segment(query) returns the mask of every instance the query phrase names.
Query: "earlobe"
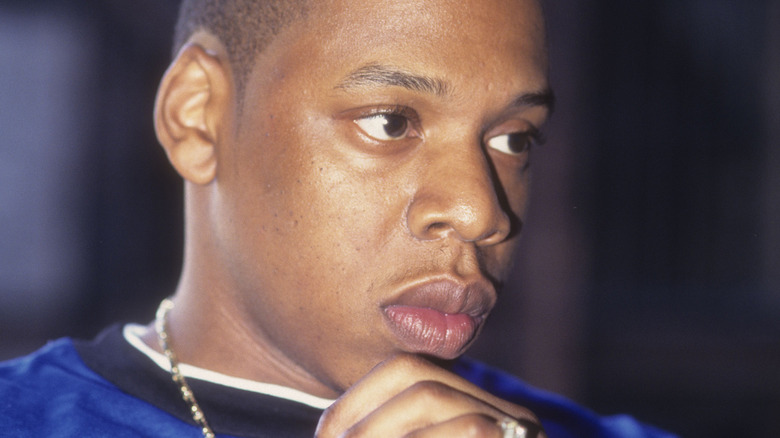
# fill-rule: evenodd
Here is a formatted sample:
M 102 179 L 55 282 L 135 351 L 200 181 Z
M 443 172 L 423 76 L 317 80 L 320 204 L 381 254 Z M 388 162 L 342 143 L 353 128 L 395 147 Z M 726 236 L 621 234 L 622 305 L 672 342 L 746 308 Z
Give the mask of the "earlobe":
M 184 179 L 196 184 L 208 184 L 216 177 L 217 159 L 217 150 L 220 130 L 227 106 L 230 87 L 229 76 L 221 61 L 198 44 L 189 44 L 182 49 L 164 76 L 157 94 L 155 106 L 155 128 L 158 138 L 173 166 Z

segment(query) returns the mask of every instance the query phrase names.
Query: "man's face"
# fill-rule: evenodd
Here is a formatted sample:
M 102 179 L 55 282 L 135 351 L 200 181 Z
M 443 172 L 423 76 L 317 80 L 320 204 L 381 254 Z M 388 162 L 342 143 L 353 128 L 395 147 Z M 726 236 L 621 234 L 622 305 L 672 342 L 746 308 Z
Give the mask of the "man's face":
M 293 361 L 331 389 L 342 391 L 379 362 L 398 352 L 415 352 L 450 359 L 462 353 L 477 334 L 496 299 L 495 285 L 505 278 L 528 197 L 528 145 L 547 116 L 546 58 L 540 10 L 533 0 L 427 0 L 423 1 L 337 0 L 316 3 L 306 19 L 289 27 L 260 55 L 246 85 L 242 110 L 220 141 L 213 208 L 220 256 L 246 312 L 241 317 L 275 348 L 279 359 Z

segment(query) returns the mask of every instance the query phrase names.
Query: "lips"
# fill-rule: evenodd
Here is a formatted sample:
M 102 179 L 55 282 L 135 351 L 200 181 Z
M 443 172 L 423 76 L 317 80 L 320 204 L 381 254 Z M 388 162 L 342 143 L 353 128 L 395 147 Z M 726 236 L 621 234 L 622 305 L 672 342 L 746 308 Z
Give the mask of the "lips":
M 445 359 L 452 359 L 463 353 L 479 331 L 487 315 L 492 308 L 495 301 L 495 293 L 492 284 L 484 280 L 467 283 L 462 283 L 448 279 L 429 281 L 409 287 L 391 302 L 382 307 L 386 321 L 403 350 L 409 352 L 426 354 Z

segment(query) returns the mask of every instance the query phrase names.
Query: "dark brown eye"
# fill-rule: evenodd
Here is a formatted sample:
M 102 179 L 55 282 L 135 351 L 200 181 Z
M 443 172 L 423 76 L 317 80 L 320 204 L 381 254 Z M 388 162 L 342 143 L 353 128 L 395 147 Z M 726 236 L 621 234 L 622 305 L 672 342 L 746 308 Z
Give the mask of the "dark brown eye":
M 515 133 L 496 136 L 488 140 L 487 145 L 492 148 L 500 152 L 512 155 L 518 155 L 528 150 L 532 142 L 532 136 L 527 133 L 521 132 L 519 133 Z
M 383 141 L 394 140 L 405 138 L 409 131 L 409 121 L 405 116 L 398 114 L 377 114 L 355 120 L 355 123 L 369 136 L 375 139 Z

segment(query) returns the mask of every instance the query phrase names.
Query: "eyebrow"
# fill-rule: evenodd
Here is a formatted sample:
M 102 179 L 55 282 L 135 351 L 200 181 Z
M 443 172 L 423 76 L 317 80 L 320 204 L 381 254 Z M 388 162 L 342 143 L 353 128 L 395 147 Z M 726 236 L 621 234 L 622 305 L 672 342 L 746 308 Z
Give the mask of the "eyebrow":
M 430 93 L 439 96 L 450 94 L 450 85 L 446 81 L 436 78 L 412 73 L 395 67 L 377 64 L 370 64 L 357 69 L 345 77 L 335 88 L 342 89 L 362 88 L 373 86 L 398 86 L 414 91 Z M 520 95 L 511 104 L 515 107 L 535 107 L 539 106 L 546 107 L 551 114 L 555 106 L 556 99 L 552 89 L 547 88 L 539 92 L 531 92 Z
M 405 88 L 413 91 L 430 93 L 438 96 L 449 94 L 450 87 L 448 83 L 440 79 L 429 77 L 408 72 L 401 69 L 389 66 L 375 64 L 371 64 L 359 68 L 345 77 L 336 87 L 343 89 L 360 88 L 372 86 L 396 86 Z
M 547 108 L 550 114 L 552 113 L 555 107 L 556 99 L 553 89 L 547 88 L 540 92 L 534 92 L 522 94 L 513 101 L 513 106 L 518 107 L 537 107 L 539 106 Z

